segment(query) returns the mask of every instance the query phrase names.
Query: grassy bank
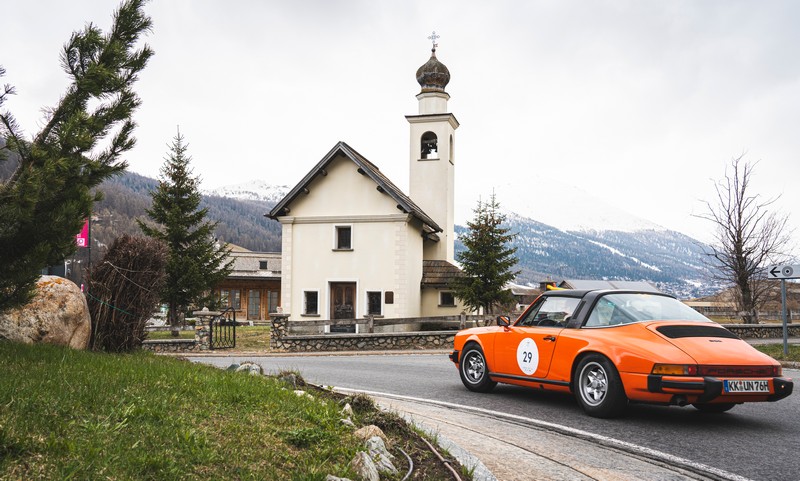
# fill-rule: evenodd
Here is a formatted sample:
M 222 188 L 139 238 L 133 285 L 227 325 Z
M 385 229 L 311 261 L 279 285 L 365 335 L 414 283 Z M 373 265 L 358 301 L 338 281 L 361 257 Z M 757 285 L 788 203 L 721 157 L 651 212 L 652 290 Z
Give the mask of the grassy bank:
M 360 445 L 340 420 L 340 407 L 334 400 L 299 398 L 278 379 L 228 372 L 144 353 L 125 355 L 97 354 L 43 345 L 30 346 L 0 341 L 0 364 L 5 369 L 0 379 L 0 479 L 323 479 L 327 473 L 355 478 L 348 465 Z
M 800 362 L 800 345 L 794 344 L 790 344 L 788 347 L 788 356 L 784 355 L 782 341 L 777 341 L 776 343 L 759 345 L 754 345 L 755 348 L 780 361 L 789 361 Z

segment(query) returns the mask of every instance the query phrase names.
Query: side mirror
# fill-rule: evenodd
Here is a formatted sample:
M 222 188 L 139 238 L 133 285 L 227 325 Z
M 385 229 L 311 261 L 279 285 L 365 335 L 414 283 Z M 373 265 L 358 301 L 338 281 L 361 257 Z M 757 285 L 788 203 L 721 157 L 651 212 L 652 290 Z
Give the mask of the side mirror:
M 510 325 L 510 318 L 507 316 L 497 316 L 496 321 L 498 326 L 506 327 Z

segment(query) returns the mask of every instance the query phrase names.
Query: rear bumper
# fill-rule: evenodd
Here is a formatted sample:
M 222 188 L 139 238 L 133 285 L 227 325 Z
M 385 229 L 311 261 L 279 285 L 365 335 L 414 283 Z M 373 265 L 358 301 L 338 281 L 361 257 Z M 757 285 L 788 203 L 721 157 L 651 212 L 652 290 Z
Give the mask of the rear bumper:
M 698 396 L 694 402 L 701 403 L 710 402 L 722 396 L 726 397 L 730 395 L 723 392 L 724 380 L 713 377 L 682 379 L 675 376 L 649 375 L 647 379 L 647 390 L 652 393 L 677 394 L 683 394 L 693 396 Z M 771 393 L 765 393 L 761 394 L 767 402 L 777 401 L 790 395 L 793 390 L 793 381 L 787 378 L 779 377 L 769 378 L 772 389 Z

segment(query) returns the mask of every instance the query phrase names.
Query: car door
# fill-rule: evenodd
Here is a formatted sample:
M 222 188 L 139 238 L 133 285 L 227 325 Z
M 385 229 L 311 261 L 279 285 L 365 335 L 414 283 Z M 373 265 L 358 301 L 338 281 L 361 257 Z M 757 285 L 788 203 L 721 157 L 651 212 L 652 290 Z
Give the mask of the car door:
M 540 298 L 515 324 L 496 334 L 495 341 L 495 371 L 501 374 L 542 379 L 547 377 L 556 343 L 559 335 L 579 302 L 578 298 L 550 296 Z

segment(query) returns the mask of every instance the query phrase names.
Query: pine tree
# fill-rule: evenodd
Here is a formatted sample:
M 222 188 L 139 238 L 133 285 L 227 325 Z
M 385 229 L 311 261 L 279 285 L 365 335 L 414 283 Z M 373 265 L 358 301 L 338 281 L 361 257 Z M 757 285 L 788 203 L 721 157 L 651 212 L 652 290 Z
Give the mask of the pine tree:
M 172 327 L 179 325 L 187 308 L 205 306 L 211 301 L 210 290 L 227 277 L 231 270 L 233 261 L 227 259 L 230 251 L 227 245 L 221 246 L 215 240 L 214 233 L 217 223 L 205 221 L 207 209 L 200 207 L 199 178 L 193 177 L 190 167 L 191 157 L 187 155 L 187 146 L 179 132 L 170 146 L 170 153 L 163 166 L 157 189 L 151 193 L 153 204 L 147 211 L 148 217 L 159 225 L 151 226 L 139 219 L 138 223 L 145 235 L 164 241 L 168 246 L 167 277 L 161 300 L 168 305 L 168 318 Z
M 466 249 L 455 256 L 461 265 L 464 276 L 456 279 L 453 285 L 456 296 L 468 307 L 474 310 L 482 309 L 484 313 L 491 313 L 494 307 L 513 302 L 513 297 L 505 286 L 520 272 L 511 270 L 518 263 L 515 256 L 516 248 L 506 247 L 516 234 L 509 234 L 510 228 L 501 227 L 505 220 L 505 216 L 499 212 L 499 205 L 493 193 L 489 202 L 484 203 L 479 200 L 474 219 L 467 223 L 468 231 L 461 239 Z
M 47 110 L 43 128 L 28 141 L 10 111 L 0 111 L 0 136 L 6 143 L 0 154 L 14 153 L 20 164 L 9 179 L 0 184 L 0 310 L 25 304 L 32 296 L 42 268 L 62 261 L 76 250 L 75 237 L 101 194 L 91 191 L 104 180 L 123 171 L 127 165 L 119 157 L 134 146 L 132 114 L 141 102 L 132 89 L 138 75 L 154 52 L 147 46 L 134 50 L 138 37 L 150 29 L 151 21 L 142 11 L 143 0 L 126 0 L 115 13 L 111 30 L 106 34 L 90 23 L 81 32 L 74 32 L 61 53 L 62 66 L 72 82 L 56 106 Z M 0 95 L 0 108 L 15 91 L 7 84 Z

